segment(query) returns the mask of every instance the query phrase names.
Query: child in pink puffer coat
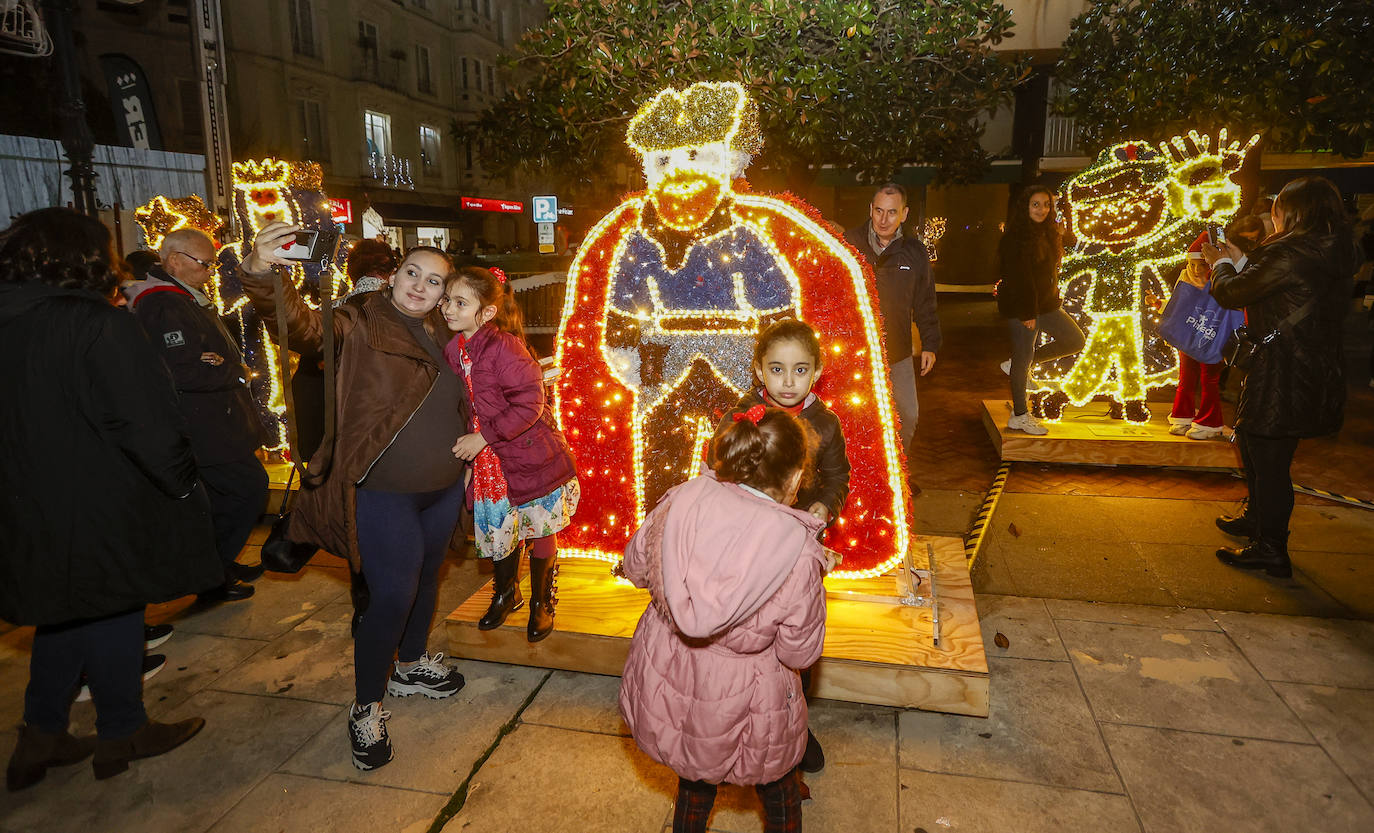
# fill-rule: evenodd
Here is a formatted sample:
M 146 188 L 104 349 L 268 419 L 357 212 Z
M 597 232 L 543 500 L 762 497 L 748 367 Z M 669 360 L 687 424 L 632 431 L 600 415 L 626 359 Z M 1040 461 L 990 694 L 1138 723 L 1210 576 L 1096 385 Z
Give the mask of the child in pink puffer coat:
M 766 831 L 800 830 L 800 781 L 796 769 L 806 743 L 807 709 L 797 669 L 810 667 L 821 656 L 825 619 L 823 575 L 831 565 L 816 537 L 825 522 L 790 506 L 808 462 L 807 434 L 792 414 L 758 405 L 736 417 L 714 440 L 715 473 L 707 472 L 670 490 L 628 543 L 623 566 L 625 576 L 637 586 L 649 589 L 653 599 L 638 623 L 623 674 L 619 706 L 641 750 L 680 775 L 673 831 L 705 831 L 719 782 L 756 786 L 765 806 Z

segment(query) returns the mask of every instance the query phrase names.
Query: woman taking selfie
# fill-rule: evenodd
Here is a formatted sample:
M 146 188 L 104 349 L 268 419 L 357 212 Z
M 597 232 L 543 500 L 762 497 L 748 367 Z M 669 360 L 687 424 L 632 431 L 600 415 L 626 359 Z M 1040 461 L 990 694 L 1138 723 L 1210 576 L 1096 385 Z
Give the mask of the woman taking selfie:
M 1288 525 L 1294 503 L 1290 468 L 1299 439 L 1333 434 L 1341 428 L 1346 395 L 1343 365 L 1341 326 L 1351 293 L 1357 255 L 1338 189 L 1324 177 L 1305 177 L 1290 182 L 1275 199 L 1271 213 L 1276 232 L 1245 257 L 1234 245 L 1203 246 L 1204 256 L 1213 269 L 1212 296 L 1225 308 L 1246 308 L 1248 339 L 1257 345 L 1241 389 L 1235 428 L 1248 488 L 1248 498 L 1241 514 L 1216 519 L 1222 532 L 1251 541 L 1245 548 L 1220 548 L 1216 555 L 1223 563 L 1246 570 L 1262 570 L 1273 577 L 1289 577 L 1292 571 L 1287 549 Z

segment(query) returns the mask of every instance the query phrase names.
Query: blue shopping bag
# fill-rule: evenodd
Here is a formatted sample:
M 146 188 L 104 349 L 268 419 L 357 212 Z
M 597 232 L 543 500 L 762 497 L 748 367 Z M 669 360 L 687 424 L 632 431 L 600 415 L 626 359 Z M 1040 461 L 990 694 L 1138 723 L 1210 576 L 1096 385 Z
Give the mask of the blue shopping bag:
M 1205 365 L 1222 362 L 1225 347 L 1236 329 L 1244 324 L 1244 311 L 1225 309 L 1211 297 L 1209 280 L 1203 289 L 1185 281 L 1179 281 L 1161 316 L 1159 331 L 1163 340 Z

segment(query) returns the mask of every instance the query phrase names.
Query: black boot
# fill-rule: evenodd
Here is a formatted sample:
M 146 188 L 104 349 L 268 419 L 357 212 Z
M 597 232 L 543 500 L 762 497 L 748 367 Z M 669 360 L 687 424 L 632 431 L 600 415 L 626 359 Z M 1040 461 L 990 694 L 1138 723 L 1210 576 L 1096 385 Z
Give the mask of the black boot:
M 494 562 L 495 577 L 493 583 L 493 595 L 489 607 L 478 623 L 479 630 L 491 630 L 500 626 L 509 614 L 523 606 L 524 600 L 520 591 L 518 579 L 522 551 L 518 550 L 506 557 Z
M 1254 539 L 1258 537 L 1258 530 L 1256 522 L 1248 514 L 1248 501 L 1242 504 L 1241 511 L 1234 515 L 1224 515 L 1217 518 L 1215 522 L 1217 527 L 1226 534 L 1237 537 Z
M 1260 539 L 1243 548 L 1222 548 L 1217 550 L 1217 558 L 1225 564 L 1245 570 L 1262 570 L 1269 576 L 1280 578 L 1289 578 L 1293 574 L 1286 546 L 1287 533 L 1279 544 L 1269 539 Z
M 20 726 L 18 739 L 7 768 L 7 789 L 12 792 L 34 785 L 44 778 L 48 768 L 77 763 L 91 755 L 97 745 L 94 737 L 76 738 L 66 731 L 55 735 L 44 732 L 28 724 Z
M 556 578 L 558 570 L 558 558 L 556 554 L 545 558 L 530 557 L 530 584 L 531 590 L 529 623 L 527 629 L 527 640 L 532 643 L 540 641 L 547 637 L 554 629 L 554 616 L 557 599 L 556 592 Z

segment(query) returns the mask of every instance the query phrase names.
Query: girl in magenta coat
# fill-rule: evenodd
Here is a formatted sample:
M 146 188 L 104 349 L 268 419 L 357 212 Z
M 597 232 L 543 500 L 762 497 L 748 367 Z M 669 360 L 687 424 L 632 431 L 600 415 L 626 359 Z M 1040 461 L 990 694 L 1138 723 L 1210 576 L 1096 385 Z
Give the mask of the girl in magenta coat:
M 680 775 L 673 831 L 705 831 L 718 782 L 755 785 L 765 805 L 766 831 L 800 829 L 800 782 L 796 769 L 806 743 L 807 709 L 797 669 L 807 668 L 820 658 L 824 636 L 825 606 L 822 577 L 830 565 L 816 536 L 825 523 L 814 515 L 789 507 L 808 464 L 807 437 L 795 416 L 760 404 L 738 415 L 714 440 L 715 473 L 707 472 L 668 491 L 630 541 L 623 562 L 624 575 L 637 586 L 650 589 L 652 601 L 638 623 L 625 667 L 618 701 L 639 748 Z
M 468 501 L 473 510 L 475 538 L 479 556 L 493 559 L 495 576 L 492 602 L 478 627 L 486 631 L 500 626 L 509 614 L 524 604 L 518 582 L 518 545 L 523 542 L 529 551 L 531 599 L 527 638 L 531 643 L 544 639 L 553 631 L 557 561 L 557 533 L 567 527 L 578 505 L 579 489 L 573 458 L 548 409 L 540 367 L 524 340 L 520 314 L 505 274 L 477 267 L 462 267 L 449 279 L 441 309 L 454 336 L 445 349 L 446 360 L 467 380 L 472 406 L 471 432 L 460 437 L 453 450 L 458 457 L 474 461 Z

